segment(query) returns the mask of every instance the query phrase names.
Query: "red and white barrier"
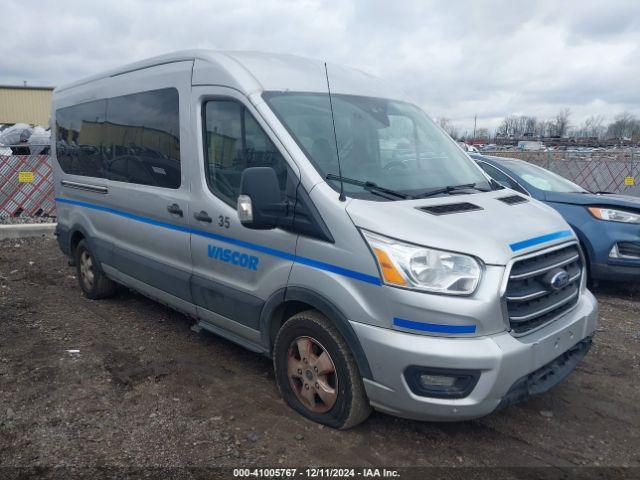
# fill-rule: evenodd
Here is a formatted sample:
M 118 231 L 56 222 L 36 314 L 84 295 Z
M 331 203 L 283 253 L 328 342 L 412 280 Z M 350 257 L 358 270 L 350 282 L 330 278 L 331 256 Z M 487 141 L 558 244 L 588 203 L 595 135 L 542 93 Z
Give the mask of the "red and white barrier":
M 25 215 L 30 216 L 55 216 L 55 204 L 52 171 L 48 155 L 12 155 L 10 156 L 0 156 L 0 217 Z

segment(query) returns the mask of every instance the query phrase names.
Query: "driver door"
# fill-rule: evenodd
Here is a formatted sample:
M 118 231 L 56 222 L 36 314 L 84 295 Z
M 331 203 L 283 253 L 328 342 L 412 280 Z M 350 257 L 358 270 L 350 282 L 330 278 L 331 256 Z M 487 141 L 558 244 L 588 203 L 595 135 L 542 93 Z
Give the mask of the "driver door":
M 215 329 L 224 329 L 228 333 L 256 342 L 260 339 L 260 313 L 269 297 L 285 287 L 294 261 L 297 235 L 280 229 L 268 230 L 251 230 L 242 226 L 237 217 L 236 206 L 242 172 L 247 167 L 266 166 L 274 168 L 278 177 L 283 198 L 294 193 L 300 178 L 295 164 L 282 154 L 283 148 L 246 97 L 231 89 L 220 87 L 199 87 L 193 87 L 192 110 L 193 119 L 197 126 L 199 159 L 198 174 L 192 178 L 189 222 L 192 229 L 191 250 L 193 268 L 192 291 L 199 317 Z

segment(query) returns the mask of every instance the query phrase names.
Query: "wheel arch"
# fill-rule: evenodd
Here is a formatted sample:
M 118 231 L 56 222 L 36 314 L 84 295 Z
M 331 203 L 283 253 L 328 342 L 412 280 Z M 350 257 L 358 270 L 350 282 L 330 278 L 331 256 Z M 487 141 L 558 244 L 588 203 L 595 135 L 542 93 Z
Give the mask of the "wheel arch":
M 88 244 L 89 249 L 98 262 L 99 267 L 104 260 L 107 253 L 105 249 L 107 245 L 103 246 L 101 242 L 96 243 L 96 240 L 90 235 L 85 227 L 78 223 L 74 223 L 69 229 L 67 235 L 67 241 L 68 255 L 71 260 L 75 262 L 75 251 L 80 241 L 83 240 Z
M 70 256 L 74 256 L 78 245 L 80 241 L 87 238 L 86 234 L 78 228 L 77 228 L 70 232 L 68 245 Z
M 595 255 L 593 247 L 591 243 L 586 236 L 580 229 L 573 225 L 571 225 L 578 239 L 579 244 L 584 256 L 585 261 L 588 280 L 591 280 L 592 270 L 592 266 L 591 264 Z
M 317 292 L 303 287 L 290 286 L 281 289 L 272 295 L 263 308 L 260 321 L 260 327 L 263 343 L 267 348 L 268 355 L 271 356 L 276 335 L 283 323 L 292 316 L 302 311 L 312 309 L 316 310 L 328 318 L 339 331 L 353 355 L 362 378 L 372 379 L 371 369 L 368 360 L 354 330 L 351 326 L 346 316 L 335 304 Z

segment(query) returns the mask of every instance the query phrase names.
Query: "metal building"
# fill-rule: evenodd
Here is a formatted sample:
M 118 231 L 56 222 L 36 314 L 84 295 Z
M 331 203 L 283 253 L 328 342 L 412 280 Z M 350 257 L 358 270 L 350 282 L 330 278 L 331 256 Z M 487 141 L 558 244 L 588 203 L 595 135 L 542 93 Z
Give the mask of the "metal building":
M 11 86 L 4 86 L 0 85 L 0 124 L 7 124 L 24 123 L 44 126 L 48 126 L 49 122 L 53 87 Z

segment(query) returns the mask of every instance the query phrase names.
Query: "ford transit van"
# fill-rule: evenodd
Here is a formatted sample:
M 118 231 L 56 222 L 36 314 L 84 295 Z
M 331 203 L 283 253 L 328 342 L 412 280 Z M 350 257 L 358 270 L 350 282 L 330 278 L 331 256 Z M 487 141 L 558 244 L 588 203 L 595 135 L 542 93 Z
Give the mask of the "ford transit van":
M 122 284 L 194 318 L 198 326 L 272 358 L 278 387 L 287 404 L 304 416 L 335 428 L 348 428 L 365 420 L 372 409 L 419 420 L 452 421 L 479 417 L 547 390 L 568 375 L 588 351 L 597 320 L 597 302 L 585 286 L 584 259 L 574 232 L 552 208 L 494 183 L 423 111 L 392 86 L 360 71 L 293 56 L 240 52 L 184 51 L 139 62 L 55 89 L 52 112 L 52 147 L 60 248 L 76 266 L 81 289 L 90 300 L 108 297 Z

